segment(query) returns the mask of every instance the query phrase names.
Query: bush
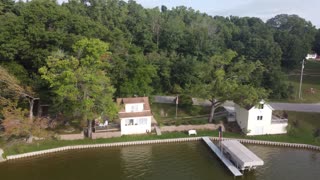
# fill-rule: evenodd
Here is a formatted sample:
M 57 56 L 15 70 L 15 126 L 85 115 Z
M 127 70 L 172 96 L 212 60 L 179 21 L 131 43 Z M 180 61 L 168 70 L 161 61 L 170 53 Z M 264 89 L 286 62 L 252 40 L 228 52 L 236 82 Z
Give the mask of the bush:
M 319 138 L 320 136 L 320 128 L 316 128 L 318 129 L 315 129 L 313 134 L 315 138 Z
M 175 125 L 177 126 L 181 125 L 182 122 L 180 120 L 176 120 Z
M 203 109 L 199 106 L 193 106 L 190 108 L 190 112 L 189 110 L 190 115 L 195 116 L 195 115 L 199 115 L 201 110 Z
M 178 99 L 178 103 L 180 107 L 187 108 L 191 108 L 193 105 L 192 97 L 185 95 L 180 95 Z

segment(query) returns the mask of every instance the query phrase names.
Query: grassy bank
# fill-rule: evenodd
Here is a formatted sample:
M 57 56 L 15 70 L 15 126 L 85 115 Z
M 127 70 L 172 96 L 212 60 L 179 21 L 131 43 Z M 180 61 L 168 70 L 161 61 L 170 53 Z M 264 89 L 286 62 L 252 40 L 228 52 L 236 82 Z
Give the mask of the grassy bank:
M 298 67 L 296 70 L 289 74 L 289 82 L 293 85 L 294 95 L 293 93 L 293 98 L 285 100 L 274 100 L 276 101 L 289 102 L 316 103 L 320 102 L 320 79 L 319 81 L 320 75 L 320 62 L 308 61 L 307 61 L 304 69 L 304 73 L 302 87 L 302 95 L 303 99 L 299 99 L 298 97 L 300 80 L 301 67 Z
M 174 104 L 166 104 L 154 103 L 150 105 L 155 118 L 159 124 L 164 125 L 171 125 L 192 124 L 206 124 L 208 120 L 208 115 L 210 112 L 210 108 L 208 107 L 197 106 L 185 107 L 178 106 L 177 119 L 176 116 L 176 105 Z

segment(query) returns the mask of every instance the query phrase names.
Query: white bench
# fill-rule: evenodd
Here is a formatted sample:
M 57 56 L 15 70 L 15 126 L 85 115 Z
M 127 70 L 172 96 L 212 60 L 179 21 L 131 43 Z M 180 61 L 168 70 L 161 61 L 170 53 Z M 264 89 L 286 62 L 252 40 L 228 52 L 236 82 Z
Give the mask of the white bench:
M 197 134 L 196 130 L 189 130 L 188 132 L 189 136 L 192 135 L 197 135 Z

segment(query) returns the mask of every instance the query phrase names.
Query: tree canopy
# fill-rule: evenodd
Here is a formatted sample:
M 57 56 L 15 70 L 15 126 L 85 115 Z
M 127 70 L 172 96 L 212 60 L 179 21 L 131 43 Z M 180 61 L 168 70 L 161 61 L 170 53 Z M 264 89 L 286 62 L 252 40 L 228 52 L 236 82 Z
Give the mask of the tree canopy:
M 296 15 L 281 14 L 269 19 L 266 23 L 255 17 L 231 17 L 212 16 L 181 5 L 170 9 L 165 6 L 149 9 L 144 7 L 132 0 L 127 1 L 117 0 L 70 0 L 61 4 L 54 0 L 47 1 L 41 0 L 24 1 L 0 0 L 0 65 L 17 78 L 23 86 L 31 87 L 36 95 L 45 103 L 52 104 L 51 113 L 62 113 L 81 116 L 90 119 L 105 111 L 109 112 L 109 116 L 113 116 L 112 98 L 138 95 L 169 94 L 180 92 L 189 92 L 198 84 L 200 91 L 199 96 L 222 102 L 229 99 L 233 99 L 239 103 L 249 104 L 262 96 L 259 92 L 268 92 L 267 98 L 288 98 L 292 90 L 285 73 L 292 71 L 297 67 L 306 54 L 313 51 L 320 53 L 320 31 L 310 22 Z M 245 92 L 257 92 L 250 95 Z M 102 110 L 102 106 L 108 107 Z
M 109 45 L 97 39 L 82 39 L 73 45 L 74 56 L 61 54 L 59 55 L 49 56 L 47 60 L 47 65 L 39 69 L 42 78 L 48 81 L 52 90 L 57 96 L 55 103 L 60 106 L 62 111 L 65 110 L 83 118 L 83 120 L 92 120 L 103 115 L 113 118 L 117 112 L 113 99 L 114 88 L 112 86 L 108 76 L 107 67 L 109 66 L 108 59 L 109 54 L 107 51 Z

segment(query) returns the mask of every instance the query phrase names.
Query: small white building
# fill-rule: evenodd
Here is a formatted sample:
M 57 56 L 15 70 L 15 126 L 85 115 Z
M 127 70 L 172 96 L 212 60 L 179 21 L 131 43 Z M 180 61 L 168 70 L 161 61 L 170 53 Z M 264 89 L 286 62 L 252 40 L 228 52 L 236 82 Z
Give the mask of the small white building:
M 236 116 L 236 120 L 238 124 L 244 133 L 248 135 L 255 135 L 276 134 L 282 134 L 287 133 L 286 129 L 288 124 L 288 120 L 274 116 L 273 115 L 272 113 L 274 109 L 268 104 L 263 100 L 261 100 L 256 106 L 242 107 L 238 106 L 240 105 L 235 104 Z
M 317 59 L 317 54 L 307 54 L 306 59 Z
M 148 97 L 137 97 L 133 98 L 118 98 L 117 100 L 118 106 L 119 104 L 121 108 L 119 112 L 119 116 L 121 124 L 121 135 L 136 134 L 141 134 L 149 132 L 151 132 L 151 120 L 152 116 L 150 107 Z

